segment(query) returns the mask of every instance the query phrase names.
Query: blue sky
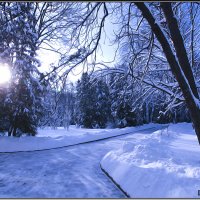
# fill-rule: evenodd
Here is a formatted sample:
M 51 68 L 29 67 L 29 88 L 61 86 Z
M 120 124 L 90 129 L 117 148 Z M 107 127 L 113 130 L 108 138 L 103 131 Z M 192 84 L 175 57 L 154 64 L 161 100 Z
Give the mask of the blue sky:
M 109 16 L 108 16 L 105 23 L 105 27 L 106 37 L 104 32 L 102 33 L 102 37 L 100 41 L 100 43 L 102 51 L 100 50 L 98 51 L 97 56 L 97 62 L 110 62 L 114 59 L 116 47 L 116 45 L 111 45 L 110 39 L 111 41 L 114 37 L 113 30 L 116 29 L 115 25 L 112 24 Z M 40 71 L 44 72 L 49 70 L 49 67 L 51 63 L 57 63 L 59 59 L 59 55 L 57 53 L 41 49 L 41 50 L 38 51 L 38 58 L 40 59 L 41 63 Z M 72 72 L 69 76 L 69 80 L 74 82 L 78 80 L 80 78 L 82 69 L 81 66 L 78 66 L 73 72 L 77 75 L 73 75 Z M 108 65 L 112 65 L 114 64 L 110 64 Z

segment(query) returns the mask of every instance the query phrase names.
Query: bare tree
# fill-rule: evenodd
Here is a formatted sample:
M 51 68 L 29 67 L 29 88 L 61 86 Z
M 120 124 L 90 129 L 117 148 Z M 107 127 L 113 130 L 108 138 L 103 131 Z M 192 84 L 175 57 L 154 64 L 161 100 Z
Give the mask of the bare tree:
M 196 53 L 198 48 L 196 44 L 197 38 L 197 13 L 199 9 L 199 5 L 194 4 L 189 4 L 188 8 L 181 7 L 182 3 L 148 3 L 130 2 L 116 3 L 96 2 L 80 3 L 72 2 L 62 3 L 42 2 L 32 4 L 36 18 L 34 24 L 37 35 L 37 48 L 44 48 L 44 49 L 57 52 L 61 57 L 57 66 L 52 66 L 51 72 L 41 76 L 41 80 L 53 73 L 58 73 L 57 81 L 61 81 L 64 88 L 64 82 L 70 71 L 79 66 L 83 65 L 83 71 L 88 69 L 89 65 L 96 69 L 98 64 L 96 61 L 97 55 L 101 49 L 101 39 L 106 35 L 105 24 L 107 19 L 113 20 L 112 23 L 117 27 L 114 31 L 115 35 L 114 43 L 121 49 L 121 62 L 126 64 L 124 69 L 115 68 L 111 68 L 104 63 L 98 63 L 105 68 L 107 73 L 121 73 L 130 80 L 131 84 L 141 84 L 146 87 L 143 91 L 142 97 L 148 97 L 148 91 L 160 91 L 170 96 L 167 100 L 172 102 L 169 107 L 175 107 L 185 102 L 190 112 L 191 117 L 199 142 L 200 142 L 200 105 L 199 100 L 198 85 L 196 85 L 195 78 L 198 78 L 197 74 L 199 54 Z M 59 49 L 55 44 L 62 40 L 64 48 Z M 184 20 L 191 21 L 190 28 L 184 27 Z M 189 8 L 188 17 L 184 18 L 184 12 Z
M 149 8 L 143 3 L 138 3 L 137 1 L 136 5 L 141 11 L 143 15 L 148 22 L 157 38 L 161 45 L 165 54 L 171 69 L 175 76 L 183 93 L 186 103 L 189 109 L 192 120 L 197 136 L 199 142 L 200 144 L 200 106 L 199 97 L 194 79 L 194 77 L 188 58 L 187 54 L 181 34 L 178 25 L 176 18 L 174 16 L 171 4 L 169 3 L 161 3 L 161 7 L 165 15 L 167 24 L 169 29 L 170 33 L 174 46 L 176 55 L 174 53 L 169 42 L 164 33 L 161 27 L 156 21 Z
M 119 23 L 118 21 L 119 31 L 116 35 L 115 41 L 121 45 L 123 44 L 126 35 L 129 39 L 130 49 L 133 49 L 129 53 L 127 58 L 131 64 L 129 70 L 129 74 L 145 83 L 168 94 L 180 102 L 173 101 L 175 105 L 185 101 L 190 112 L 191 118 L 200 144 L 200 109 L 199 96 L 192 69 L 192 65 L 188 57 L 188 52 L 186 48 L 186 42 L 183 37 L 177 20 L 174 13 L 181 4 L 161 3 L 145 3 L 135 2 L 133 3 L 84 3 L 77 7 L 74 5 L 75 10 L 79 9 L 80 12 L 76 12 L 71 19 L 73 21 L 67 20 L 66 27 L 72 30 L 71 45 L 72 48 L 77 48 L 78 50 L 74 56 L 63 57 L 61 61 L 61 66 L 69 65 L 70 70 L 81 63 L 87 60 L 93 54 L 95 59 L 104 28 L 105 20 L 109 15 L 116 15 L 115 18 L 122 17 Z M 171 77 L 172 83 L 164 81 L 149 81 L 145 73 L 150 71 L 150 64 L 155 68 L 157 60 L 159 60 L 167 66 L 168 64 L 170 68 L 162 69 L 160 74 L 167 72 Z M 191 16 L 192 24 L 191 41 L 194 45 L 194 19 L 192 18 L 193 14 Z M 135 71 L 135 65 L 142 67 L 140 71 Z M 151 29 L 139 29 L 143 26 L 144 27 L 148 25 L 148 23 Z M 192 54 L 192 60 L 194 60 L 194 55 L 193 48 L 191 48 Z M 139 39 L 140 43 L 134 42 L 135 38 Z M 137 12 L 136 6 L 141 12 Z M 170 75 L 170 70 L 172 71 L 173 75 Z M 136 31 L 140 31 L 136 35 Z M 66 74 L 70 72 L 67 70 Z M 139 74 L 136 76 L 136 72 Z M 134 21 L 133 16 L 136 20 Z

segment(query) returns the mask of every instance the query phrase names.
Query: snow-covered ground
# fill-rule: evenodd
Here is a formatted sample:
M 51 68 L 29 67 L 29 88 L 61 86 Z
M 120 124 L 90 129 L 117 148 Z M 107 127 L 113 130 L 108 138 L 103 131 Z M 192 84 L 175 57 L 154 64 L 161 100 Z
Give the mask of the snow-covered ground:
M 198 198 L 198 190 L 200 190 L 200 148 L 194 131 L 190 123 L 181 123 L 177 124 L 170 124 L 169 128 L 162 131 L 156 131 L 152 134 L 140 136 L 138 140 L 131 140 L 127 137 L 120 149 L 111 151 L 105 155 L 101 162 L 102 167 L 121 187 L 125 191 L 133 198 Z
M 195 133 L 190 123 L 180 123 L 175 125 L 170 124 L 169 128 L 162 131 L 154 131 L 164 127 L 163 125 L 151 124 L 138 127 L 132 127 L 121 129 L 82 129 L 71 126 L 69 131 L 60 128 L 56 130 L 48 128 L 39 130 L 39 134 L 35 137 L 24 137 L 20 138 L 6 137 L 0 137 L 0 151 L 8 152 L 45 149 L 101 139 L 113 136 L 120 136 L 109 139 L 77 146 L 38 152 L 28 152 L 9 154 L 0 153 L 0 197 L 41 198 L 51 198 L 55 197 L 60 198 L 97 198 L 101 197 L 108 198 L 119 198 L 124 197 L 123 193 L 107 178 L 101 170 L 99 164 L 121 187 L 127 193 L 134 198 L 142 197 L 143 198 L 176 198 L 197 198 L 200 187 L 200 150 Z M 133 132 L 133 134 L 121 135 L 128 132 Z
M 17 138 L 15 137 L 10 137 L 4 136 L 0 137 L 0 152 L 5 152 L 26 151 L 30 151 L 47 149 L 65 146 L 96 140 L 119 135 L 126 133 L 133 132 L 145 129 L 154 127 L 161 128 L 162 126 L 163 125 L 153 124 L 148 124 L 146 125 L 134 127 L 129 127 L 121 129 L 91 129 L 77 128 L 74 126 L 70 126 L 69 131 L 63 128 L 59 128 L 55 130 L 54 130 L 50 128 L 40 129 L 39 128 L 38 133 L 35 137 L 33 136 L 26 136 Z
M 56 149 L 45 151 L 13 153 L 0 153 L 0 198 L 125 198 L 125 196 L 100 169 L 100 161 L 106 153 L 114 149 L 115 150 L 119 149 L 124 141 L 130 140 L 135 142 L 140 140 L 148 134 L 150 134 L 157 129 L 150 128 L 142 131 L 137 131 L 132 134 L 125 135 L 96 142 L 58 149 Z

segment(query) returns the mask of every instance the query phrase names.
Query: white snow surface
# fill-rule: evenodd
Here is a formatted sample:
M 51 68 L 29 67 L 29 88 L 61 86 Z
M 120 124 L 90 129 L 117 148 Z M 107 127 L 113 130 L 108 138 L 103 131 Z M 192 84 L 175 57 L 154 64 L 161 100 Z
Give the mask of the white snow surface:
M 129 134 L 100 141 L 86 144 L 45 151 L 24 152 L 18 153 L 0 153 L 0 198 L 125 198 L 125 196 L 107 176 L 103 172 L 100 167 L 100 162 L 104 155 L 110 151 L 119 149 L 124 141 L 132 141 L 138 142 L 138 140 L 142 140 L 147 134 L 151 134 L 154 130 L 159 130 L 160 126 L 154 125 L 158 127 L 152 129 L 150 125 L 141 127 L 113 130 L 109 129 L 107 134 L 121 134 L 121 132 L 129 130 L 135 130 L 133 134 Z M 56 138 L 66 134 L 64 130 L 60 129 L 54 131 L 46 129 L 47 130 L 39 131 L 40 138 L 35 136 L 35 138 L 44 139 L 43 141 L 49 137 L 47 134 L 57 134 Z M 72 127 L 71 132 L 75 137 L 78 135 L 83 137 L 85 132 L 91 133 L 88 135 L 96 135 L 95 131 L 100 132 L 104 130 L 93 130 L 79 129 L 73 133 Z M 17 147 L 17 140 L 13 140 L 13 144 Z M 32 137 L 23 137 L 32 140 L 29 144 L 33 142 Z M 7 143 L 10 148 L 12 148 L 11 143 Z M 23 147 L 25 149 L 24 143 L 20 143 Z M 44 143 L 47 147 L 48 142 Z M 141 131 L 135 131 L 139 129 Z M 52 135 L 51 139 L 54 139 Z
M 100 139 L 107 138 L 113 136 L 121 135 L 125 133 L 133 132 L 154 127 L 162 127 L 162 125 L 156 124 L 150 123 L 152 124 L 147 124 L 142 126 L 122 128 L 121 130 L 120 128 L 114 129 L 94 129 L 78 128 L 74 126 L 70 126 L 69 130 L 63 129 L 65 128 L 60 127 L 55 130 L 48 127 L 43 129 L 39 129 L 37 135 L 35 136 L 29 136 L 17 137 L 19 138 L 13 137 L 1 136 L 0 139 L 0 152 L 7 152 L 26 151 L 30 151 L 47 149 L 60 147 L 77 144 L 84 142 L 92 141 Z
M 178 124 L 171 124 L 167 129 L 156 131 L 149 135 L 145 135 L 142 139 L 133 141 L 129 140 L 124 141 L 120 149 L 111 151 L 105 155 L 101 161 L 101 166 L 121 187 L 125 191 L 133 198 L 198 198 L 198 190 L 200 190 L 200 147 L 195 133 L 192 127 L 191 123 L 180 123 Z

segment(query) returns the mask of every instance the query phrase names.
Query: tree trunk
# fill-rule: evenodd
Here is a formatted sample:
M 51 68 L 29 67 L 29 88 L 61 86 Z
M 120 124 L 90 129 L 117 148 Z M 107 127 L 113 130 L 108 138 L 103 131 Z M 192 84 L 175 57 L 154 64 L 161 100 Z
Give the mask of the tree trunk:
M 146 119 L 146 122 L 149 123 L 150 122 L 149 117 L 149 104 L 148 103 L 144 104 L 146 105 L 146 113 L 145 111 L 146 117 L 145 115 Z
M 13 129 L 13 135 L 15 138 L 17 133 L 17 129 L 16 125 Z
M 184 44 L 184 42 L 180 32 L 176 18 L 174 16 L 173 9 L 172 11 L 171 3 L 166 3 L 166 2 L 164 3 L 160 3 L 162 9 L 166 18 L 167 23 L 169 28 L 170 34 L 174 45 L 179 63 L 184 74 L 189 83 L 191 89 L 195 97 L 199 99 L 199 97 L 193 74 L 192 70 L 188 57 Z
M 179 64 L 172 50 L 169 42 L 165 36 L 164 32 L 158 24 L 148 8 L 144 3 L 136 2 L 135 1 L 135 5 L 139 8 L 143 15 L 143 16 L 148 22 L 161 45 L 165 54 L 170 67 L 178 82 L 186 102 L 186 104 L 189 110 L 194 127 L 199 143 L 200 145 L 200 104 L 198 96 L 197 89 L 195 85 L 194 79 L 190 64 L 188 65 L 187 59 L 188 61 L 187 54 L 185 48 L 183 44 L 180 44 L 176 42 L 174 44 L 176 51 L 177 56 L 179 60 Z M 169 31 L 171 32 L 169 33 L 173 32 L 173 34 L 178 34 L 178 39 L 180 43 L 180 31 L 177 26 L 173 27 L 170 23 L 169 29 L 174 29 Z M 177 23 L 176 19 L 173 16 L 173 23 Z M 182 59 L 180 56 L 180 52 L 182 56 L 186 56 L 187 57 Z M 171 5 L 170 3 L 166 3 L 168 4 L 168 10 Z M 184 52 L 183 55 L 180 51 L 180 50 Z M 171 18 L 171 15 L 167 17 Z M 185 62 L 187 63 L 183 63 L 183 59 Z M 170 15 L 172 14 L 174 13 L 170 13 Z M 169 18 L 167 21 L 168 22 Z
M 12 126 L 10 126 L 8 132 L 8 136 L 11 136 L 12 134 Z
M 190 43 L 191 47 L 190 46 L 191 49 L 191 65 L 193 69 L 194 65 L 194 22 L 195 24 L 194 19 L 195 21 L 193 14 L 193 2 L 190 3 L 191 7 L 190 13 L 191 27 L 191 45 Z

